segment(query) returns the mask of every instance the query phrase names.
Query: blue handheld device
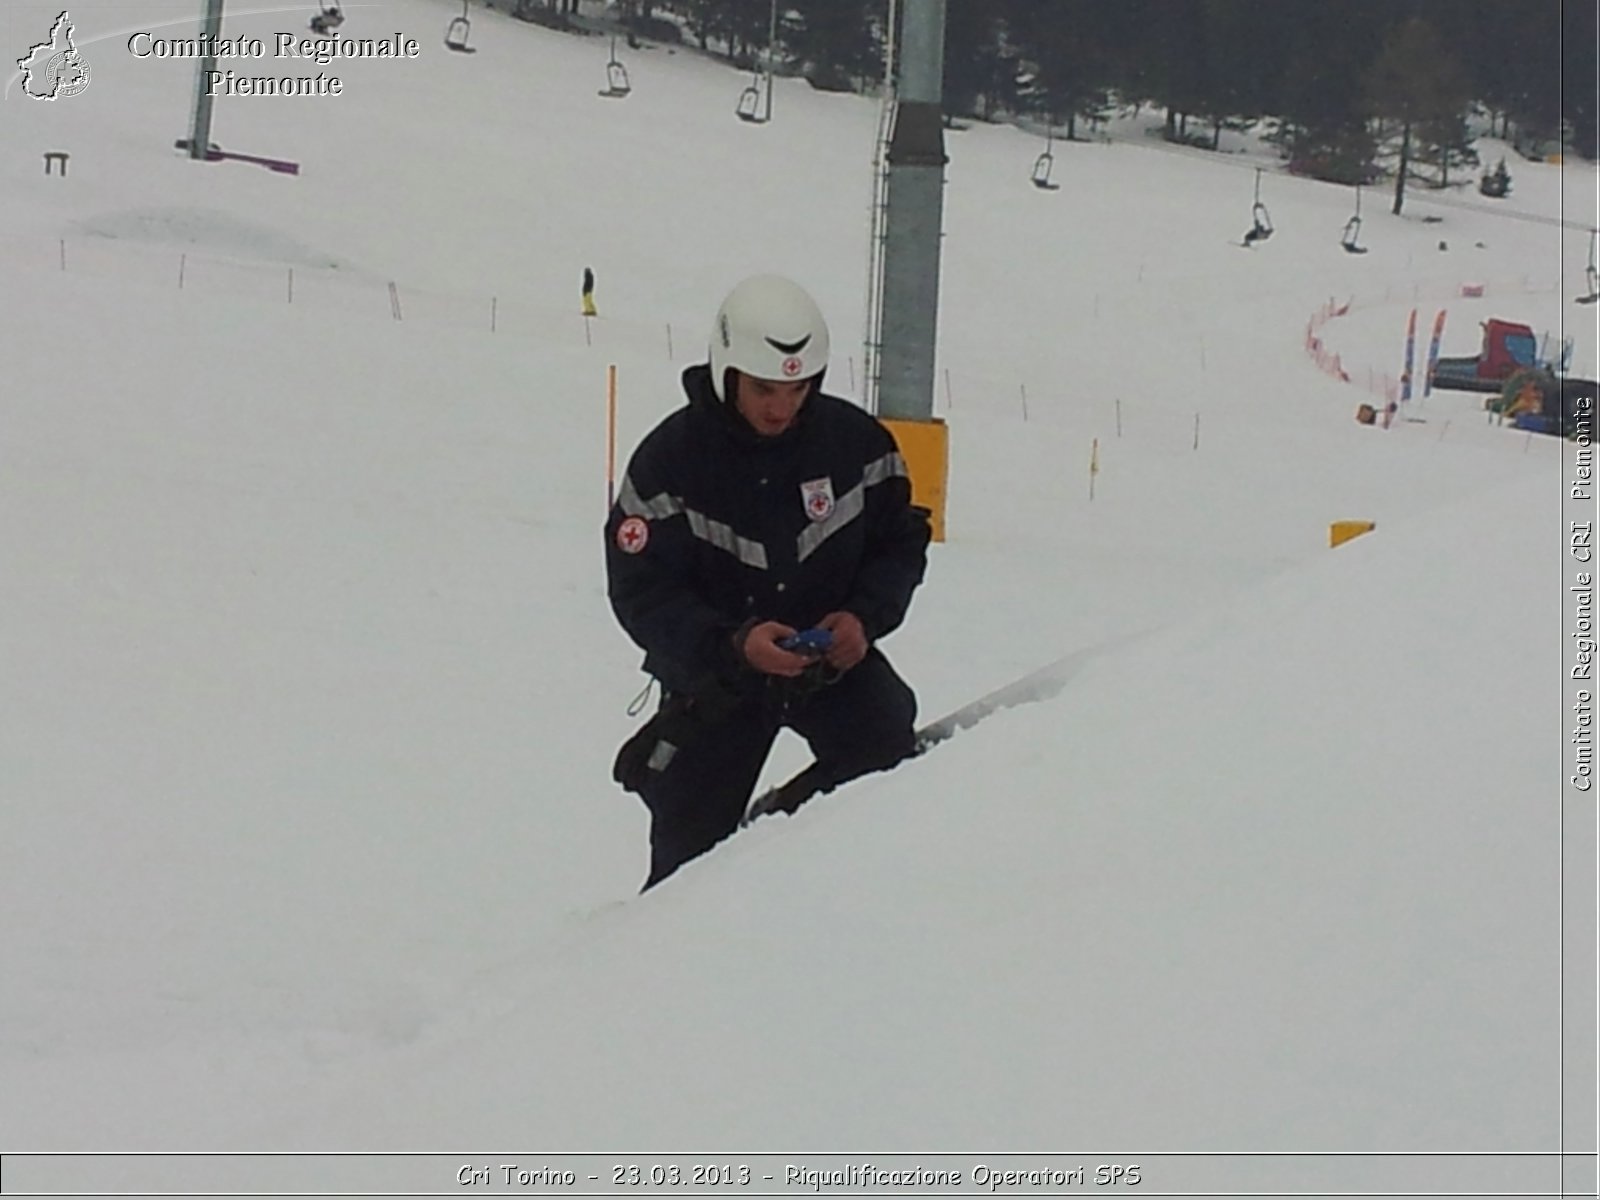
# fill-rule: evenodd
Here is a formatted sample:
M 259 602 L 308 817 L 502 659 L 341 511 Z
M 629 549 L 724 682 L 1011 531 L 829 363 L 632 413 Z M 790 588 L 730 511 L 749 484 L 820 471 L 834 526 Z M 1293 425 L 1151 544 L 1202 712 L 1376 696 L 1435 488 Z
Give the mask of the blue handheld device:
M 811 627 L 781 640 L 776 644 L 781 648 L 790 652 L 810 657 L 820 657 L 826 654 L 832 643 L 831 630 Z

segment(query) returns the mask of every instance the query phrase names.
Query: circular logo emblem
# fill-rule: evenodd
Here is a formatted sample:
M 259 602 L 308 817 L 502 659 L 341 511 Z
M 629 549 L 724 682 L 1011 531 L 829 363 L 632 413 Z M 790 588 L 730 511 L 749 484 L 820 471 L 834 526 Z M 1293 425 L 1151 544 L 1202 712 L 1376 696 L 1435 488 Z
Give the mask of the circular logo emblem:
M 785 377 L 793 378 L 799 375 L 803 368 L 802 360 L 797 356 L 788 356 L 783 360 L 781 368 Z
M 54 97 L 59 98 L 78 95 L 88 87 L 90 75 L 88 66 L 75 54 L 70 56 L 64 50 L 53 56 L 46 67 L 46 77 L 52 84 Z
M 649 539 L 649 525 L 644 519 L 637 516 L 632 516 L 627 518 L 619 525 L 615 536 L 616 544 L 621 551 L 628 554 L 638 554 L 645 548 Z

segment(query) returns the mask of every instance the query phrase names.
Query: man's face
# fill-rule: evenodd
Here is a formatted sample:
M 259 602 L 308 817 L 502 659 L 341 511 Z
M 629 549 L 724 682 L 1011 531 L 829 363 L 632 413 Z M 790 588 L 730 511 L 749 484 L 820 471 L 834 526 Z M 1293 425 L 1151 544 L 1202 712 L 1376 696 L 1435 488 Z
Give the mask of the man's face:
M 736 371 L 734 375 L 735 405 L 737 410 L 759 435 L 769 437 L 781 435 L 793 424 L 811 387 L 811 380 L 779 381 L 761 379 Z

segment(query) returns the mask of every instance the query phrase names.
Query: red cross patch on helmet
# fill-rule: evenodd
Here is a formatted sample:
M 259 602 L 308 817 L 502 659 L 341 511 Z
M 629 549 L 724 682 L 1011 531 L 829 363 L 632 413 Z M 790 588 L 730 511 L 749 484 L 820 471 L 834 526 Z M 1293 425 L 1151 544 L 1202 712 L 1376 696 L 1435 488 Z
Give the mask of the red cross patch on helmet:
M 803 369 L 803 361 L 797 356 L 790 355 L 782 361 L 781 369 L 785 377 L 792 378 L 799 375 Z

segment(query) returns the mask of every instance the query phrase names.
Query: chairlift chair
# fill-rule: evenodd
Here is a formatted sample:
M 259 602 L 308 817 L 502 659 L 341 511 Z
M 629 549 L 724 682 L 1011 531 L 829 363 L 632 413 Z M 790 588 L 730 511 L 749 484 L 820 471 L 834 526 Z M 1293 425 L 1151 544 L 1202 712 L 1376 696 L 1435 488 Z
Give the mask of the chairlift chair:
M 736 114 L 743 122 L 760 124 L 768 122 L 772 116 L 773 65 L 776 42 L 777 18 L 777 0 L 771 0 L 769 12 L 769 38 L 762 67 L 755 70 L 750 84 L 741 93 L 736 106 Z M 765 83 L 765 105 L 762 104 L 762 90 Z
M 309 28 L 314 32 L 320 35 L 330 35 L 344 23 L 344 17 L 337 3 L 328 2 L 322 4 L 319 12 L 310 19 Z
M 1051 148 L 1054 136 L 1047 135 L 1047 146 L 1044 152 L 1039 155 L 1034 164 L 1032 172 L 1031 180 L 1035 187 L 1044 190 L 1058 190 L 1060 185 L 1050 180 L 1053 167 L 1053 154 Z
M 1359 232 L 1361 221 L 1360 216 L 1353 216 L 1345 225 L 1341 238 L 1341 246 L 1346 252 L 1354 254 L 1363 254 L 1367 252 L 1367 248 L 1358 244 Z
M 1600 241 L 1600 229 L 1592 229 L 1589 246 L 1589 255 L 1586 276 L 1587 294 L 1576 298 L 1576 302 L 1582 304 L 1593 304 L 1600 300 L 1600 261 L 1597 261 L 1597 241 Z
M 764 123 L 769 117 L 760 111 L 761 105 L 761 77 L 758 72 L 750 85 L 741 92 L 736 108 L 736 114 L 741 120 L 752 123 Z
M 615 37 L 611 43 L 611 55 L 606 67 L 608 87 L 597 94 L 605 98 L 625 98 L 631 90 L 626 68 L 615 56 Z
M 1036 159 L 1032 173 L 1032 183 L 1041 190 L 1058 190 L 1060 185 L 1052 181 L 1050 177 L 1053 165 L 1053 155 L 1047 150 Z
M 1362 221 L 1360 214 L 1361 200 L 1361 191 L 1359 183 L 1356 187 L 1356 208 L 1355 213 L 1345 225 L 1341 238 L 1341 246 L 1346 252 L 1354 254 L 1363 254 L 1367 252 L 1367 248 L 1359 245 L 1359 232 Z
M 1256 242 L 1266 240 L 1275 232 L 1267 208 L 1261 200 L 1260 195 L 1262 168 L 1256 168 L 1255 197 L 1252 209 L 1252 227 L 1243 237 L 1242 244 L 1248 248 L 1252 248 Z
M 1274 231 L 1269 215 L 1264 205 L 1258 202 L 1253 206 L 1252 215 L 1253 224 L 1251 229 L 1244 235 L 1243 244 L 1247 246 L 1253 246 L 1256 242 L 1268 240 Z
M 468 44 L 470 29 L 470 21 L 468 17 L 468 0 L 463 0 L 463 10 L 461 16 L 452 20 L 448 26 L 444 38 L 445 48 L 462 53 L 474 53 L 475 49 Z

